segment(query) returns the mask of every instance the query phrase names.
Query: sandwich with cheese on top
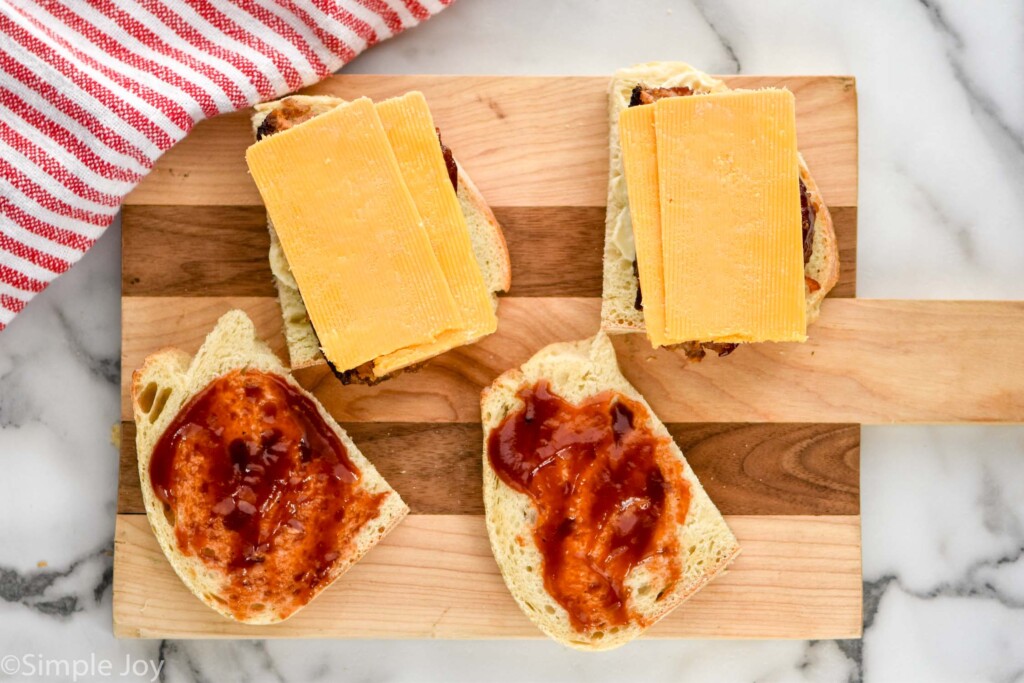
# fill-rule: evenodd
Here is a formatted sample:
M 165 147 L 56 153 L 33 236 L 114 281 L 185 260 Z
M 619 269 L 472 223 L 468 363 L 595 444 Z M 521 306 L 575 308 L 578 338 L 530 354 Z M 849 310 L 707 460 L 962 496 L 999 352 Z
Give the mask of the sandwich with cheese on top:
M 614 74 L 609 93 L 610 137 L 610 172 L 605 234 L 602 329 L 611 334 L 645 332 L 654 347 L 680 348 L 691 360 L 701 360 L 709 349 L 726 356 L 743 343 L 805 340 L 807 325 L 817 318 L 822 300 L 837 282 L 839 271 L 837 242 L 829 211 L 796 145 L 794 96 L 786 89 L 730 90 L 724 83 L 680 62 L 654 62 L 623 69 Z
M 444 143 L 423 94 L 412 92 L 375 103 L 364 97 L 350 102 L 338 98 L 297 96 L 257 106 L 252 125 L 257 141 L 246 153 L 247 164 L 267 208 L 271 238 L 270 261 L 279 295 L 291 367 L 302 368 L 326 362 L 343 382 L 375 383 L 456 347 L 474 343 L 497 329 L 497 293 L 510 287 L 510 266 L 503 232 L 480 193 Z

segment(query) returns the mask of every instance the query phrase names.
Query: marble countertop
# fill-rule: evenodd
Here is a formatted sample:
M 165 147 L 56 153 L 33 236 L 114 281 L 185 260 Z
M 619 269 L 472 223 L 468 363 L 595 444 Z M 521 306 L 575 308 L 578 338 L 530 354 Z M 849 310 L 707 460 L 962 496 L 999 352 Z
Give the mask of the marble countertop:
M 1024 426 L 864 427 L 861 448 L 865 633 L 863 641 L 641 641 L 611 653 L 585 656 L 548 642 L 442 642 L 436 641 L 252 642 L 116 641 L 111 634 L 112 541 L 118 465 L 109 430 L 118 421 L 120 234 L 115 225 L 74 269 L 31 304 L 0 337 L 0 666 L 13 654 L 41 669 L 49 661 L 110 660 L 114 676 L 129 666 L 131 680 L 150 680 L 156 665 L 167 681 L 539 681 L 543 680 L 748 681 L 1024 681 Z M 887 2 L 616 2 L 612 0 L 461 0 L 434 20 L 359 57 L 346 71 L 377 73 L 607 74 L 621 65 L 654 59 L 683 59 L 715 74 L 854 74 L 858 80 L 860 119 L 859 295 L 892 298 L 1024 299 L 1024 6 L 1019 2 L 965 3 L 934 0 Z M 51 675 L 13 676 L 15 680 L 64 680 L 58 669 Z

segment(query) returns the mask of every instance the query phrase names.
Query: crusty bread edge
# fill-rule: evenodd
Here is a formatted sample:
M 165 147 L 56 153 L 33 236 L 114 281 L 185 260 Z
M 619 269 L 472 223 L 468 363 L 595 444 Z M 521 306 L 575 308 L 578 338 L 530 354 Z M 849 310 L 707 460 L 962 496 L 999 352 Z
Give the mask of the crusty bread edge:
M 506 371 L 483 391 L 481 401 L 483 428 L 483 486 L 486 521 L 490 543 L 504 581 L 523 612 L 545 634 L 566 646 L 591 651 L 612 649 L 632 640 L 688 599 L 724 570 L 740 551 L 739 544 L 690 467 L 678 446 L 641 394 L 620 374 L 614 350 L 606 334 L 599 332 L 596 337 L 583 341 L 552 344 L 535 354 L 522 368 Z M 731 542 L 720 561 L 709 565 L 689 582 L 679 581 L 653 613 L 645 614 L 649 625 L 623 627 L 616 633 L 593 639 L 567 628 L 569 614 L 549 596 L 544 610 L 532 604 L 516 587 L 523 581 L 533 584 L 532 594 L 546 593 L 539 570 L 542 565 L 539 551 L 532 540 L 532 528 L 526 518 L 533 506 L 529 498 L 504 484 L 490 466 L 487 451 L 489 434 L 509 410 L 514 410 L 522 405 L 514 392 L 543 378 L 549 381 L 554 392 L 575 403 L 600 391 L 612 389 L 643 405 L 649 413 L 649 429 L 670 442 L 672 453 L 681 461 L 691 494 L 690 513 L 679 531 L 681 538 L 695 526 L 706 523 Z M 516 538 L 530 539 L 519 550 L 527 557 L 519 562 L 537 569 L 534 573 L 515 565 L 517 558 L 503 549 Z M 514 500 L 523 510 L 523 520 L 513 514 L 520 527 L 507 529 L 498 523 L 510 520 L 506 505 L 498 500 Z
M 634 85 L 639 81 L 654 88 L 672 85 L 688 85 L 706 92 L 724 92 L 730 90 L 726 84 L 682 62 L 651 62 L 620 69 L 612 76 L 608 91 L 609 137 L 609 179 L 604 248 L 601 329 L 610 334 L 645 333 L 643 312 L 633 308 L 633 299 L 613 298 L 612 293 L 623 277 L 628 278 L 628 288 L 635 295 L 638 280 L 631 270 L 623 273 L 620 251 L 613 241 L 615 226 L 624 214 L 628 217 L 628 199 L 625 195 L 625 184 L 618 133 L 618 116 L 622 109 L 620 90 L 627 84 Z M 809 325 L 818 318 L 822 301 L 838 281 L 839 269 L 838 247 L 831 215 L 802 155 L 799 155 L 800 172 L 815 210 L 815 232 L 811 259 L 804 272 L 817 275 L 820 288 L 814 292 L 806 289 L 806 320 Z
M 484 197 L 463 167 L 457 163 L 459 176 L 457 197 L 468 224 L 483 226 L 483 231 L 471 233 L 476 260 L 491 293 L 493 305 L 497 308 L 498 293 L 508 291 L 511 285 L 511 264 L 506 240 L 502 228 Z M 291 368 L 298 369 L 327 363 L 316 342 L 317 337 L 271 222 L 267 219 L 271 243 L 269 256 L 282 311 L 284 330 Z M 326 111 L 347 101 L 343 99 L 327 96 L 292 95 L 286 98 L 256 105 L 251 121 L 254 135 L 266 117 L 286 100 L 294 100 Z M 489 254 L 498 255 L 495 259 L 485 258 Z
M 496 297 L 499 292 L 507 292 L 511 286 L 511 263 L 506 239 L 503 231 L 491 208 L 469 175 L 460 164 L 456 162 L 458 170 L 458 185 L 457 196 L 463 211 L 468 220 L 478 215 L 489 229 L 483 233 L 490 243 L 492 248 L 500 257 L 495 265 L 488 269 L 488 264 L 480 258 L 481 254 L 474 250 L 479 266 L 485 277 L 485 281 L 489 282 L 492 295 Z
M 807 324 L 814 322 L 819 316 L 822 301 L 838 282 L 840 271 L 838 248 L 838 242 L 830 212 L 813 177 L 810 173 L 803 156 L 799 154 L 800 175 L 805 185 L 809 200 L 815 211 L 815 230 L 813 239 L 811 260 L 805 266 L 805 274 L 814 278 L 821 287 L 813 293 L 808 290 L 806 316 Z
M 175 572 L 190 591 L 205 604 L 227 618 L 239 621 L 224 604 L 213 598 L 221 588 L 221 576 L 206 569 L 201 560 L 185 555 L 178 549 L 173 528 L 164 515 L 162 502 L 157 498 L 149 477 L 149 465 L 155 444 L 183 406 L 199 391 L 216 378 L 232 370 L 247 367 L 275 374 L 285 379 L 292 388 L 311 399 L 322 417 L 343 443 L 351 460 L 361 472 L 361 485 L 369 490 L 388 494 L 377 515 L 364 526 L 355 539 L 351 551 L 332 568 L 332 576 L 311 595 L 309 602 L 283 615 L 269 609 L 242 623 L 271 624 L 283 621 L 301 610 L 339 578 L 410 512 L 408 507 L 365 457 L 344 430 L 313 396 L 297 383 L 266 344 L 257 338 L 252 322 L 242 311 L 232 310 L 222 316 L 194 357 L 178 349 L 166 348 L 151 354 L 133 374 L 130 389 L 136 432 L 137 461 L 142 493 L 148 519 L 160 546 Z M 160 410 L 154 404 L 147 410 L 142 404 L 142 396 L 152 382 L 158 386 L 157 396 L 166 391 Z

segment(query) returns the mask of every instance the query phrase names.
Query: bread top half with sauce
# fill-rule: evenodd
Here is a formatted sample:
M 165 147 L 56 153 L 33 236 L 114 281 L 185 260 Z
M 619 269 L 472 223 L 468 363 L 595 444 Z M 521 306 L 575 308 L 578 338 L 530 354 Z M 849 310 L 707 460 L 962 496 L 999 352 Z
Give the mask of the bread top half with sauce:
M 163 552 L 188 589 L 210 607 L 225 616 L 248 624 L 271 624 L 289 618 L 345 572 L 409 513 L 406 505 L 318 401 L 294 380 L 266 344 L 257 338 L 252 321 L 236 309 L 222 316 L 194 357 L 173 348 L 150 355 L 132 377 L 131 387 L 140 480 L 147 515 Z
M 523 611 L 544 633 L 567 646 L 585 650 L 614 649 L 636 637 L 722 572 L 739 552 L 739 544 L 666 429 L 644 399 L 621 375 L 610 339 L 601 332 L 590 340 L 549 345 L 519 368 L 503 373 L 481 396 L 484 431 L 483 486 L 487 527 L 492 549 L 506 584 Z

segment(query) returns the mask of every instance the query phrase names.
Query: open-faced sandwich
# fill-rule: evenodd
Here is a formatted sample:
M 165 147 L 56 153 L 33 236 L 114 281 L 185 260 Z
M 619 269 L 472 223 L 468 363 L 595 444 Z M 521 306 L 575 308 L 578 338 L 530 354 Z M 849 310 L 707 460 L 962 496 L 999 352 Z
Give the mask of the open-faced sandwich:
M 510 287 L 510 266 L 503 232 L 479 191 L 442 141 L 422 93 L 414 92 L 375 104 L 365 97 L 351 102 L 331 97 L 294 96 L 257 106 L 252 121 L 257 142 L 246 153 L 250 170 L 267 206 L 271 238 L 270 263 L 279 294 L 291 366 L 296 369 L 327 362 L 343 382 L 374 383 L 453 348 L 474 342 L 496 330 L 497 293 Z
M 591 340 L 547 346 L 520 368 L 503 373 L 482 395 L 484 494 L 487 527 L 492 549 L 507 586 L 524 612 L 544 633 L 568 646 L 588 650 L 612 649 L 636 637 L 717 576 L 740 551 L 736 540 L 666 429 L 643 398 L 619 372 L 613 345 L 603 332 Z
M 681 347 L 690 359 L 699 360 L 709 349 L 726 356 L 741 343 L 765 341 L 803 341 L 807 324 L 817 318 L 822 300 L 837 282 L 839 270 L 837 242 L 828 208 L 796 147 L 794 97 L 786 90 L 731 91 L 724 83 L 679 62 L 652 62 L 620 70 L 613 76 L 609 96 L 610 132 L 610 172 L 606 220 L 602 315 L 602 329 L 609 333 L 646 332 L 654 346 Z
M 266 345 L 257 339 L 251 319 L 238 310 L 223 315 L 194 358 L 175 348 L 154 353 L 133 375 L 131 386 L 141 486 L 148 518 L 162 549 L 182 581 L 201 600 L 220 614 L 247 624 L 269 624 L 289 618 L 345 572 L 409 513 L 406 506 L 317 400 L 296 383 Z

